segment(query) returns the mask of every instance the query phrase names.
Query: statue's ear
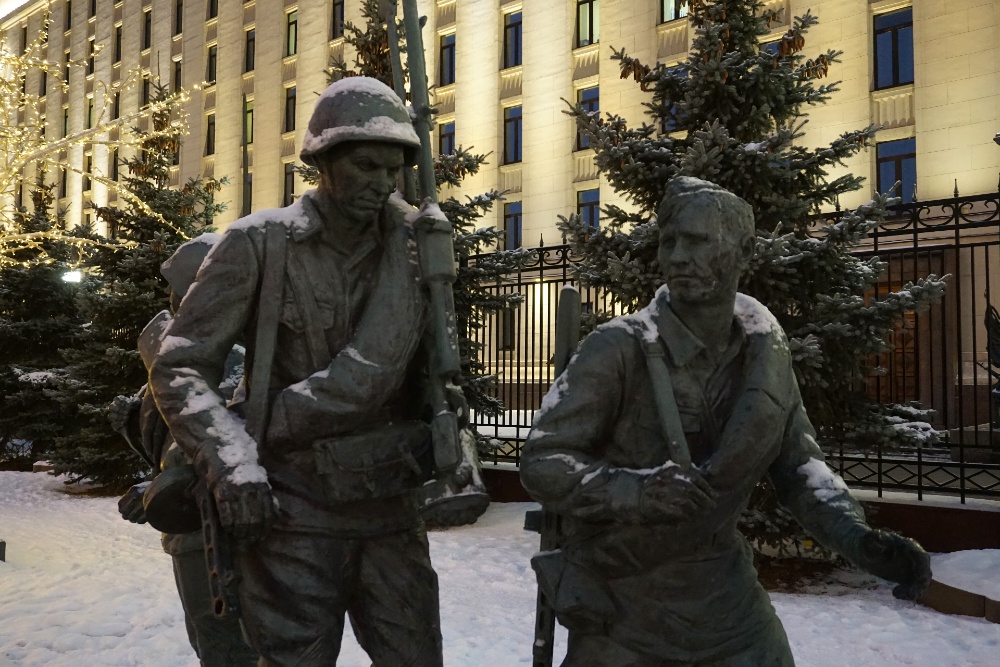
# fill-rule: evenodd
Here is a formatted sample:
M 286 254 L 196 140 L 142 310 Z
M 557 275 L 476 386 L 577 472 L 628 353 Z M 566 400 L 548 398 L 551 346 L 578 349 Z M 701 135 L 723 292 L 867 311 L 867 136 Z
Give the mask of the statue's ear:
M 749 265 L 755 253 L 756 245 L 756 240 L 754 236 L 746 237 L 740 247 L 740 257 L 742 265 L 744 269 Z

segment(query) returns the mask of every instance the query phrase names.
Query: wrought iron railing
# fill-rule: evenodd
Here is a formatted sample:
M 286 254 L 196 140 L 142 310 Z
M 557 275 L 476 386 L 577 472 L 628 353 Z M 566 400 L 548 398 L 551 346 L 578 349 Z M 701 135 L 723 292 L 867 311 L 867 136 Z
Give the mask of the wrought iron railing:
M 870 359 L 870 365 L 888 370 L 868 381 L 868 392 L 874 401 L 898 403 L 915 401 L 936 411 L 932 425 L 946 435 L 941 444 L 908 452 L 858 454 L 844 451 L 830 453 L 830 463 L 854 486 L 914 492 L 919 496 L 929 493 L 1000 498 L 1000 436 L 991 391 L 990 358 L 986 320 L 990 305 L 1000 301 L 1000 194 L 988 194 L 893 206 L 887 219 L 856 252 L 863 255 L 878 255 L 888 266 L 871 298 L 875 299 L 927 274 L 951 275 L 944 299 L 925 312 L 910 315 L 894 333 L 889 353 Z M 487 367 L 498 378 L 497 394 L 507 409 L 499 418 L 472 417 L 479 432 L 493 439 L 495 447 L 487 464 L 519 463 L 520 447 L 529 430 L 531 416 L 553 380 L 554 329 L 558 291 L 564 283 L 576 284 L 572 269 L 575 259 L 566 245 L 540 247 L 534 262 L 498 280 L 490 289 L 500 293 L 519 292 L 524 300 L 520 307 L 491 316 L 477 335 L 485 346 Z M 580 288 L 584 309 L 613 310 L 611 295 L 602 289 Z

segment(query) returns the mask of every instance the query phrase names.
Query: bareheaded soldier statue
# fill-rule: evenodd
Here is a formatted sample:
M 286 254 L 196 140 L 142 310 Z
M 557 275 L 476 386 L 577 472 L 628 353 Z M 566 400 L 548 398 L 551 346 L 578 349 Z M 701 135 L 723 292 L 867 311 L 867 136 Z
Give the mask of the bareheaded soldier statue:
M 565 667 L 789 667 L 794 664 L 785 632 L 754 570 L 750 547 L 735 526 L 756 484 L 767 475 L 784 505 L 817 540 L 864 570 L 898 583 L 896 597 L 916 599 L 930 582 L 929 558 L 916 542 L 893 533 L 869 528 L 859 505 L 840 478 L 828 469 L 802 402 L 785 334 L 771 313 L 757 301 L 736 291 L 755 248 L 754 218 L 749 204 L 717 185 L 687 176 L 670 181 L 658 211 L 659 261 L 665 283 L 645 310 L 609 321 L 590 334 L 537 410 L 521 462 L 521 482 L 545 509 L 562 516 L 563 548 L 533 558 L 539 583 L 570 635 Z

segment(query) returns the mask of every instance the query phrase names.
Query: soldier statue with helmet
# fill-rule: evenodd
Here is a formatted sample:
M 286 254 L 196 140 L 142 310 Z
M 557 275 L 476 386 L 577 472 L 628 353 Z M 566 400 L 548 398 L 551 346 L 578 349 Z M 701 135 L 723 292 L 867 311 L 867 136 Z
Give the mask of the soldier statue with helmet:
M 413 229 L 423 215 L 394 192 L 401 169 L 412 164 L 420 144 L 408 112 L 392 90 L 374 79 L 355 77 L 332 83 L 317 101 L 300 157 L 320 171 L 319 186 L 285 208 L 255 212 L 231 225 L 207 257 L 166 333 L 150 371 L 150 387 L 174 439 L 189 458 L 216 508 L 219 522 L 231 539 L 245 634 L 265 665 L 336 665 L 346 614 L 360 643 L 377 665 L 442 665 L 437 583 L 414 491 L 427 472 L 433 411 L 427 410 L 424 346 L 428 301 Z M 227 408 L 218 389 L 226 356 L 236 342 L 246 345 L 246 423 Z

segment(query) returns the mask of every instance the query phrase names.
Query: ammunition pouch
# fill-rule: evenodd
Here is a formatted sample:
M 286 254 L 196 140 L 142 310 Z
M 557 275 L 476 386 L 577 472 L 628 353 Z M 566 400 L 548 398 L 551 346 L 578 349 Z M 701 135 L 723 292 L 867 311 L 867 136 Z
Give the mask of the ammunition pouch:
M 561 549 L 560 550 L 541 552 L 532 557 L 531 564 L 536 574 L 539 589 L 550 604 L 559 622 L 570 630 L 590 634 L 606 634 L 617 613 L 617 608 L 606 582 L 600 575 L 571 561 Z
M 415 456 L 429 445 L 430 429 L 424 422 L 410 421 L 397 424 L 391 424 L 358 433 L 315 441 L 313 447 L 317 472 L 322 480 L 327 500 L 336 504 L 365 500 L 386 498 L 402 494 L 419 486 L 422 480 L 420 467 Z

